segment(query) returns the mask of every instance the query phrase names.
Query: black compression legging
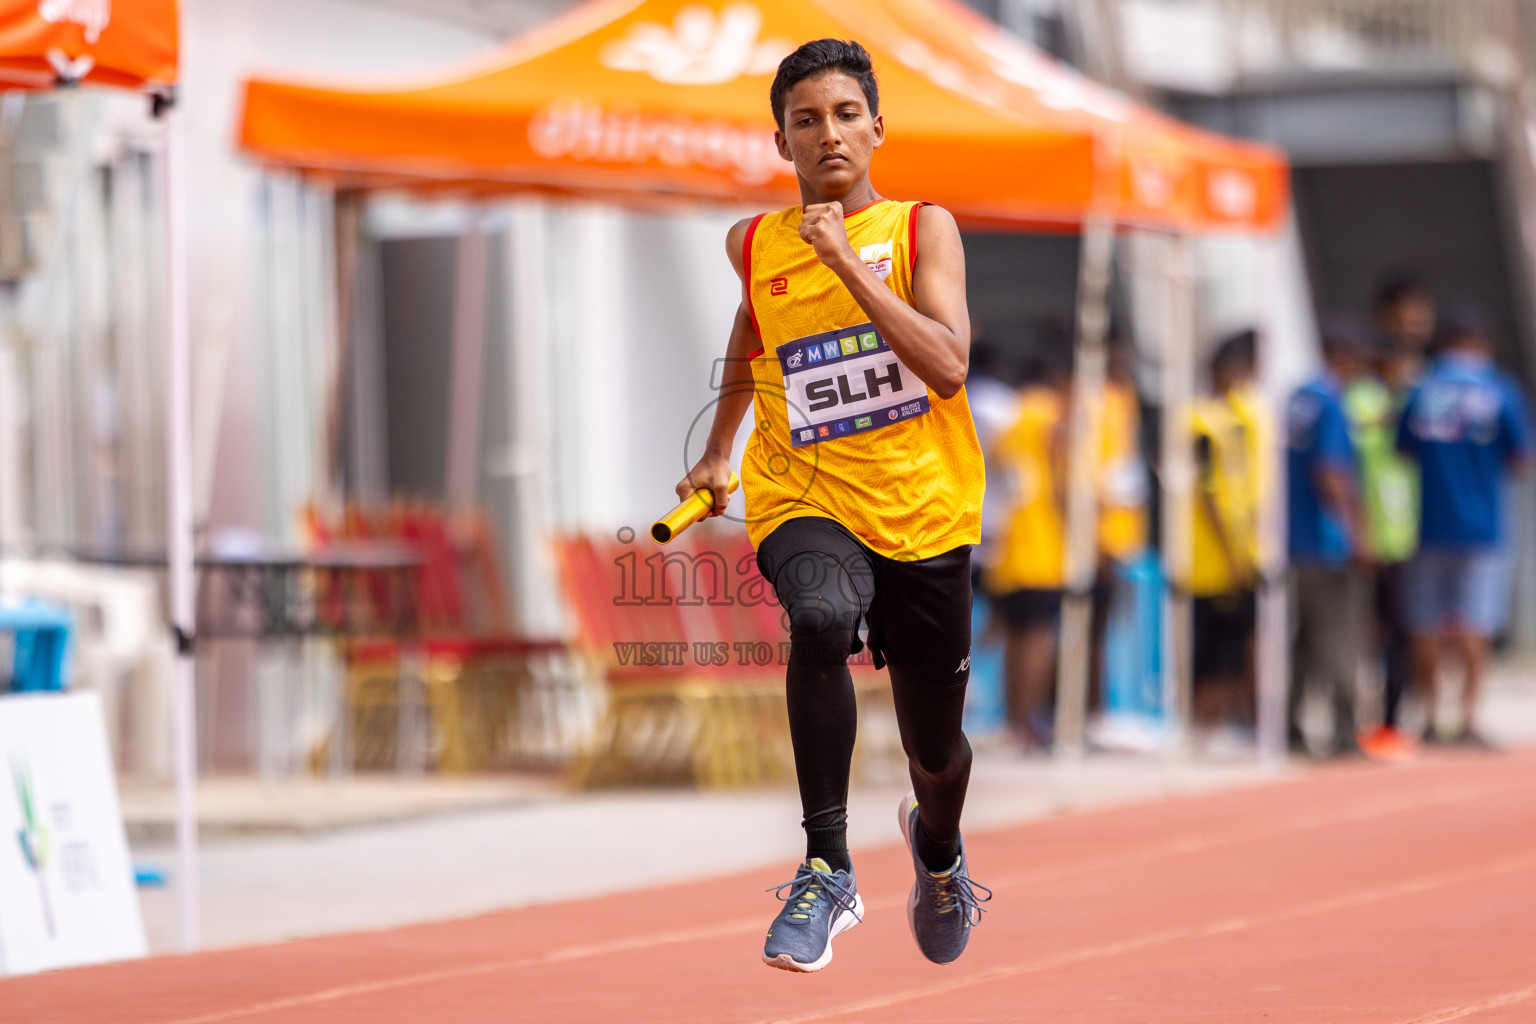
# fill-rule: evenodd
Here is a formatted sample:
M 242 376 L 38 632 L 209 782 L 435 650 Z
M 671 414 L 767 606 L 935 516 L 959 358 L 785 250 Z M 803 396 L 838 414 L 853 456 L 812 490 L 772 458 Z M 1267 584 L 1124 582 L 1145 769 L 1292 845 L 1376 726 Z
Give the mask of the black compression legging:
M 837 522 L 809 516 L 782 524 L 759 547 L 759 564 L 784 607 L 792 644 L 786 679 L 788 710 L 805 826 L 810 844 L 842 837 L 846 829 L 849 776 L 857 724 L 856 699 L 846 659 L 862 647 L 857 631 L 861 618 L 869 623 L 871 645 L 889 670 L 898 722 L 925 833 L 944 843 L 957 836 L 973 755 L 961 727 L 969 665 L 970 629 L 970 580 L 969 547 L 919 561 L 897 561 L 873 553 Z

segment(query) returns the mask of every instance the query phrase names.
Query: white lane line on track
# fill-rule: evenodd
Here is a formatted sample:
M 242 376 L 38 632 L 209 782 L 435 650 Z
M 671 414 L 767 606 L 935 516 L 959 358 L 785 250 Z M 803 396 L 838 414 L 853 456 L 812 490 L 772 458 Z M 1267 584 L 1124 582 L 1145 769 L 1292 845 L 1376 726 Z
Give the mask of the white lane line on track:
M 337 987 L 206 1014 L 166 1021 L 160 1024 L 215 1024 L 275 1011 L 335 1001 L 349 997 L 466 978 L 495 972 L 533 967 L 569 960 L 629 951 L 656 946 L 703 940 L 763 927 L 761 920 L 756 917 L 704 927 L 629 938 L 605 943 L 563 948 L 541 956 L 497 960 Z
M 1516 793 L 1536 789 L 1536 782 L 1524 782 L 1492 788 L 1464 785 L 1451 785 L 1405 797 L 1372 800 L 1364 805 L 1340 811 L 1312 813 L 1283 822 L 1278 822 L 1227 834 L 1197 834 L 1096 860 L 1082 860 L 1069 865 L 992 876 L 993 889 L 1056 879 L 1076 874 L 1089 873 L 1190 853 L 1338 825 L 1349 824 L 1484 797 L 1504 798 Z M 905 905 L 904 897 L 899 902 Z
M 162 1021 L 153 1024 L 217 1024 L 272 1012 L 371 994 L 504 971 L 538 967 L 542 965 L 761 931 L 764 922 L 756 916 L 699 928 L 635 936 L 605 942 L 566 947 L 538 956 L 495 960 L 341 986 L 194 1016 Z M 1531 782 L 1493 788 L 1453 784 L 1419 793 L 1415 797 L 1376 800 L 1346 811 L 1312 814 L 1231 834 L 1196 835 L 1111 857 L 1079 861 L 1069 865 L 1006 874 L 990 880 L 996 890 L 1088 873 L 1097 873 L 1168 856 L 1177 856 L 1319 828 L 1369 820 L 1478 798 L 1499 797 L 1534 788 Z M 906 906 L 906 896 L 867 901 L 867 912 Z
M 1536 984 L 1521 990 L 1505 993 L 1477 1003 L 1449 1008 L 1403 1022 L 1401 1024 L 1447 1024 L 1485 1011 L 1515 1005 L 1536 998 Z
M 885 996 L 844 1004 L 807 1014 L 761 1021 L 756 1024 L 804 1024 L 882 1009 L 1020 975 L 1039 973 L 1088 961 L 1103 959 L 1188 939 L 1201 939 L 1233 934 L 1521 871 L 1536 867 L 1536 854 L 1529 854 L 1476 869 L 1422 876 L 1394 885 L 1357 890 L 1268 915 L 1222 919 L 1205 924 L 1169 929 L 1115 942 L 1085 947 L 1026 963 L 994 968 L 942 983 L 908 989 Z

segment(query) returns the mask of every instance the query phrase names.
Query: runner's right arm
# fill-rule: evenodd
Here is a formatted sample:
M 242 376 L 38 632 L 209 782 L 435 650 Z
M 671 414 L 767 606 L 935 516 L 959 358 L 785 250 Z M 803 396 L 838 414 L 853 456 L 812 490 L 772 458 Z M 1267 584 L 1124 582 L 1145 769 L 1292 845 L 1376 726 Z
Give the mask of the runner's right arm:
M 715 499 L 711 517 L 723 514 L 730 500 L 729 483 L 733 442 L 742 420 L 753 403 L 754 381 L 750 365 L 751 359 L 762 347 L 747 310 L 749 282 L 745 280 L 744 245 L 750 219 L 736 223 L 728 233 L 726 246 L 728 255 L 737 274 L 742 280 L 742 301 L 737 310 L 727 346 L 719 395 L 703 455 L 675 489 L 680 501 L 700 486 L 711 488 Z

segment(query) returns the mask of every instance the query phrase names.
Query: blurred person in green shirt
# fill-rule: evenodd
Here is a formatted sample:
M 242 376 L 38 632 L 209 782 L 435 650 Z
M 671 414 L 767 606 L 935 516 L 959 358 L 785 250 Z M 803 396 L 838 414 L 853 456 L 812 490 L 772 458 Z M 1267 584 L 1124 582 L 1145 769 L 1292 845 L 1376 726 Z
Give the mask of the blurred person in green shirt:
M 1361 497 L 1366 527 L 1375 558 L 1374 603 L 1375 635 L 1383 666 L 1383 722 L 1377 729 L 1362 738 L 1361 747 L 1368 755 L 1391 759 L 1411 756 L 1415 745 L 1397 728 L 1402 697 L 1410 685 L 1412 672 L 1411 645 L 1403 604 L 1404 568 L 1417 550 L 1419 527 L 1419 482 L 1417 466 L 1396 449 L 1397 426 L 1422 364 L 1422 349 L 1414 347 L 1417 331 L 1403 332 L 1402 325 L 1416 325 L 1423 308 L 1417 295 L 1396 298 L 1397 305 L 1411 305 L 1417 309 L 1410 317 L 1395 309 L 1391 301 L 1378 301 L 1378 324 L 1383 330 L 1372 363 L 1372 372 L 1356 379 L 1345 389 L 1344 406 L 1359 459 Z

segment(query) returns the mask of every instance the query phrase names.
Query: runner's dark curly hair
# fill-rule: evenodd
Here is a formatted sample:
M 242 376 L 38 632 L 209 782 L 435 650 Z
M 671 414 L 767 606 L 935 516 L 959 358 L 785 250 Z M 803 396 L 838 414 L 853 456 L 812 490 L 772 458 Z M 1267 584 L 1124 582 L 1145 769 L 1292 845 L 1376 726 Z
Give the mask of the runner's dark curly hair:
M 776 124 L 782 132 L 785 125 L 785 107 L 788 92 L 799 82 L 828 73 L 837 72 L 853 78 L 858 82 L 866 98 L 872 118 L 879 113 L 878 85 L 869 52 L 859 42 L 825 38 L 805 43 L 781 61 L 770 89 L 770 100 Z

